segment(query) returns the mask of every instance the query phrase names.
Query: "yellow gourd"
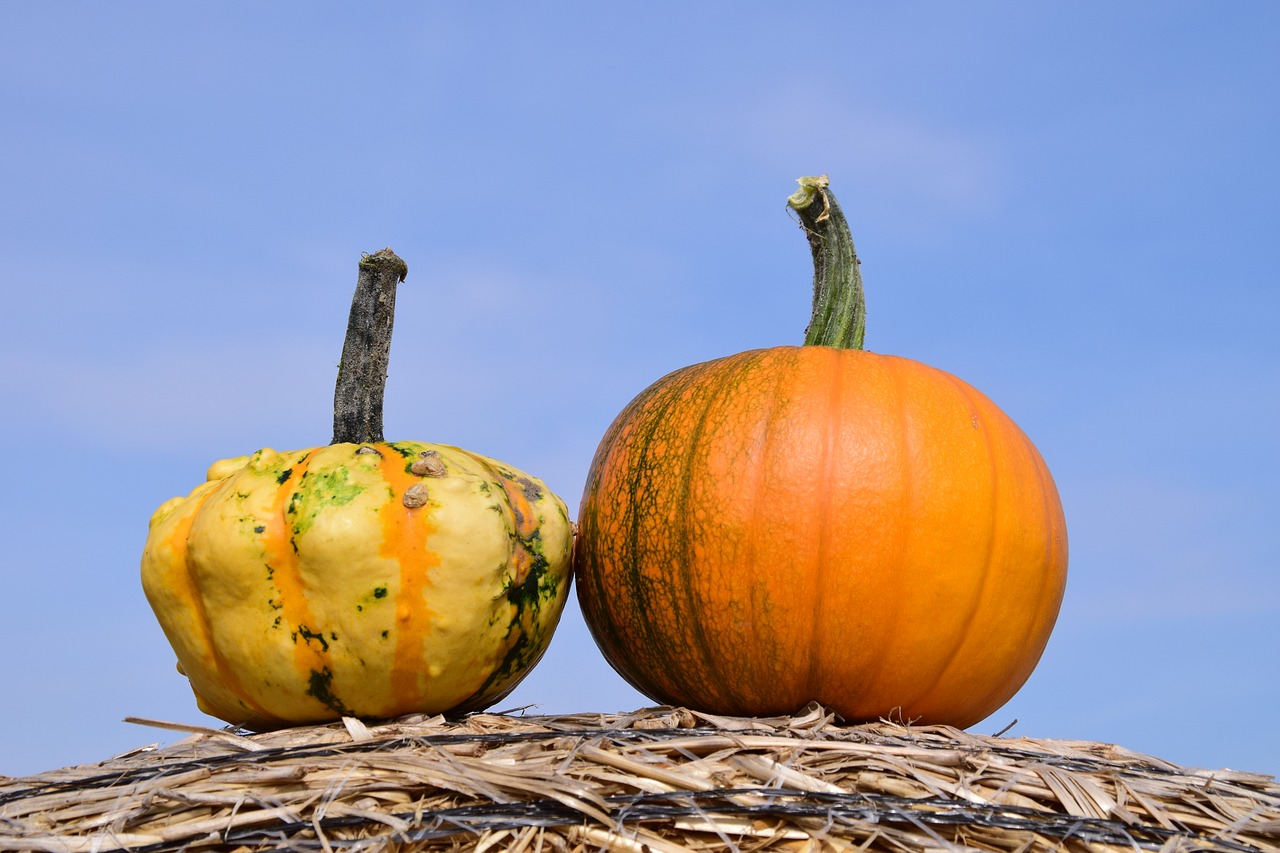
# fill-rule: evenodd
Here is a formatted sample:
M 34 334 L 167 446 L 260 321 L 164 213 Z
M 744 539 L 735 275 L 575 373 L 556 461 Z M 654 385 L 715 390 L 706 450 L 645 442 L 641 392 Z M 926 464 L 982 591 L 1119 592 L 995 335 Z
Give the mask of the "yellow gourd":
M 204 712 L 252 730 L 324 721 L 344 716 L 377 717 L 480 709 L 502 698 L 540 660 L 558 620 L 569 589 L 572 529 L 564 503 L 539 480 L 503 463 L 453 446 L 381 439 L 381 409 L 396 284 L 405 277 L 405 264 L 388 249 L 363 258 L 335 401 L 335 438 L 328 446 L 285 452 L 265 450 L 213 464 L 203 485 L 160 506 L 152 518 L 141 566 L 144 591 Z

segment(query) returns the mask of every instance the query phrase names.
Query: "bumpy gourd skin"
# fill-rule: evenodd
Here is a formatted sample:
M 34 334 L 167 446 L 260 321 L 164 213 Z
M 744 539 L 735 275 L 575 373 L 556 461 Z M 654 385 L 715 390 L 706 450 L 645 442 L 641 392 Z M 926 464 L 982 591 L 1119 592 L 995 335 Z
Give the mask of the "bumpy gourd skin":
M 543 655 L 569 592 L 572 530 L 564 503 L 537 479 L 493 460 L 455 447 L 414 442 L 358 443 L 278 453 L 270 449 L 213 464 L 206 481 L 187 496 L 166 501 L 154 514 L 142 562 L 143 587 L 204 712 L 252 730 L 324 721 L 348 715 L 374 717 L 480 709 L 507 694 Z

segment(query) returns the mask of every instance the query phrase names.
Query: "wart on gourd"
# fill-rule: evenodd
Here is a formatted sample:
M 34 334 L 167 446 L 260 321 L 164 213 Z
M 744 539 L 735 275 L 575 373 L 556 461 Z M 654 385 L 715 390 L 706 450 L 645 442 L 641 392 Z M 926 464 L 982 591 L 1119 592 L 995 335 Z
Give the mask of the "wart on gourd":
M 426 485 L 422 483 L 416 483 L 409 487 L 404 493 L 402 498 L 402 502 L 407 508 L 416 509 L 426 505 L 429 501 L 429 493 Z
M 420 452 L 419 458 L 410 465 L 410 471 L 418 476 L 443 477 L 447 473 L 445 465 L 438 451 L 425 450 Z

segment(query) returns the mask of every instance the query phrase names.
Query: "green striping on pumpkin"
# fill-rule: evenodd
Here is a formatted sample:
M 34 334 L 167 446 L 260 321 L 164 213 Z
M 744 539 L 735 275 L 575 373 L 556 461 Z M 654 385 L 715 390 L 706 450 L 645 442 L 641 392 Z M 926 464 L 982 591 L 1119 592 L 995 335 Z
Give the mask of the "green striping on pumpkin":
M 381 414 L 361 409 L 382 397 L 350 378 L 361 373 L 361 345 L 349 337 L 335 407 L 335 439 L 329 446 L 282 452 L 267 449 L 214 463 L 205 482 L 186 497 L 168 500 L 153 516 L 142 562 L 143 587 L 203 711 L 236 724 L 257 729 L 355 716 L 375 717 L 481 709 L 500 699 L 537 663 L 547 646 L 567 598 L 572 530 L 565 505 L 538 479 L 487 457 L 451 446 L 411 441 L 384 442 L 380 434 Z M 376 268 L 377 253 L 361 263 L 361 286 L 381 271 L 381 285 L 394 288 L 397 257 L 383 258 L 392 275 Z M 358 287 L 352 323 L 361 305 L 386 311 L 388 299 L 363 299 Z
M 582 615 L 605 656 L 619 673 L 655 701 L 727 716 L 789 714 L 815 700 L 853 721 L 891 717 L 964 727 L 976 723 L 1009 699 L 1030 675 L 1047 643 L 1063 598 L 1068 556 L 1065 517 L 1050 471 L 1027 435 L 992 401 L 955 376 L 909 359 L 865 351 L 864 295 L 851 235 L 825 177 L 805 178 L 789 202 L 802 222 L 814 261 L 813 311 L 804 346 L 780 346 L 737 353 L 675 370 L 637 395 L 613 421 L 597 449 L 584 487 L 574 559 Z

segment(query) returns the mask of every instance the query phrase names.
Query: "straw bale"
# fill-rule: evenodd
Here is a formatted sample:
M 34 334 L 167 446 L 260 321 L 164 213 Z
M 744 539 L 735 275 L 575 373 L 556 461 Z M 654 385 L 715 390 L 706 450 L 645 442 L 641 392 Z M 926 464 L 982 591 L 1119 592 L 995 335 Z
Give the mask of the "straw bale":
M 887 722 L 849 727 L 816 705 L 793 717 L 734 719 L 663 706 L 619 715 L 473 714 L 454 720 L 419 715 L 381 722 L 356 720 L 256 734 L 145 720 L 134 721 L 187 735 L 173 744 L 143 746 L 100 764 L 68 767 L 24 778 L 0 778 L 0 850 L 81 853 L 226 850 L 243 851 L 595 851 L 674 853 L 715 850 L 804 852 L 977 850 L 990 851 L 1280 851 L 1280 788 L 1271 776 L 1227 770 L 1188 769 L 1112 745 L 1075 741 L 984 736 L 941 726 L 908 726 Z

